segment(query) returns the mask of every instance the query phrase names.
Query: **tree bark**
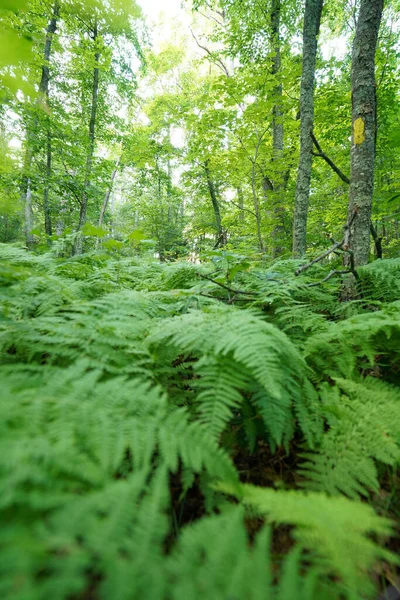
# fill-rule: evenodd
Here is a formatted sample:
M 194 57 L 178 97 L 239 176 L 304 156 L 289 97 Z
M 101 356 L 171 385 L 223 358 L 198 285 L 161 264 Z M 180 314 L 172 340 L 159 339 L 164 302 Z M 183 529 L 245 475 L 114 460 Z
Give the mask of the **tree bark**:
M 207 159 L 203 166 L 206 174 L 207 183 L 210 196 L 212 203 L 215 218 L 216 228 L 216 242 L 215 247 L 222 245 L 224 245 L 224 235 L 222 227 L 221 220 L 220 208 L 218 200 L 214 182 L 211 176 L 209 165 L 209 160 Z
M 283 167 L 284 137 L 284 130 L 282 100 L 282 84 L 280 80 L 281 62 L 280 27 L 281 0 L 272 0 L 271 15 L 271 43 L 273 51 L 272 68 L 272 75 L 278 80 L 273 90 L 274 102 L 272 118 L 273 140 L 273 159 L 274 167 L 273 190 L 273 216 L 274 224 L 272 236 L 273 249 L 272 247 L 273 256 L 279 256 L 283 251 L 283 244 L 284 230 L 283 226 L 284 212 L 283 199 L 282 195 L 283 189 L 283 178 L 279 172 Z
M 314 120 L 314 92 L 317 46 L 317 38 L 319 32 L 323 0 L 306 0 L 303 30 L 303 49 L 302 72 L 300 95 L 300 157 L 297 177 L 293 232 L 293 257 L 301 257 L 305 254 L 308 210 L 311 175 L 313 142 L 311 136 Z
M 352 59 L 352 131 L 351 166 L 349 205 L 349 215 L 357 209 L 357 216 L 352 226 L 350 239 L 356 267 L 368 263 L 370 248 L 370 229 L 374 180 L 374 168 L 377 124 L 376 119 L 377 110 L 375 76 L 375 55 L 380 24 L 382 15 L 384 0 L 361 0 L 360 10 L 353 44 Z
M 26 149 L 24 163 L 24 172 L 21 185 L 21 198 L 24 205 L 25 221 L 25 237 L 28 248 L 32 247 L 34 240 L 32 233 L 33 225 L 32 192 L 31 187 L 31 173 L 34 150 L 34 140 L 37 135 L 38 129 L 38 117 L 36 114 L 33 120 L 32 128 L 28 128 L 27 132 Z M 55 0 L 53 7 L 52 16 L 47 27 L 40 84 L 39 85 L 39 96 L 36 102 L 37 108 L 42 104 L 44 109 L 48 111 L 50 71 L 49 63 L 53 37 L 56 30 L 60 9 L 59 0 Z M 48 169 L 51 168 L 51 157 L 49 166 L 49 147 L 47 144 L 47 161 L 46 176 L 44 196 L 44 207 L 46 227 L 46 234 L 50 229 L 51 236 L 51 227 L 50 214 L 48 206 Z
M 91 185 L 91 181 L 93 165 L 93 160 L 95 145 L 95 132 L 98 102 L 99 78 L 99 69 L 98 65 L 100 56 L 100 52 L 95 52 L 94 58 L 95 60 L 95 66 L 93 70 L 92 100 L 91 105 L 91 114 L 89 124 L 89 142 L 86 162 L 85 175 L 83 190 L 81 201 L 79 222 L 77 232 L 80 232 L 86 222 L 87 210 L 89 193 L 89 189 Z M 82 252 L 82 236 L 78 235 L 75 241 L 73 254 L 79 254 Z M 98 32 L 97 22 L 95 22 L 93 33 L 93 42 L 96 43 Z

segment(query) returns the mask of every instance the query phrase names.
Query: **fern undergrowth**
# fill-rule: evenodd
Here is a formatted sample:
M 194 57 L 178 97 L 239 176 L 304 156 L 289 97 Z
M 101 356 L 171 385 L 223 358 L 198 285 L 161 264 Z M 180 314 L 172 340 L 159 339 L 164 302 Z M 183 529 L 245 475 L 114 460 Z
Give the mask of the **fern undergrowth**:
M 233 280 L 207 263 L 198 266 L 184 261 L 165 265 L 145 258 L 90 254 L 63 260 L 50 253 L 37 256 L 13 245 L 0 247 L 0 375 L 2 392 L 0 434 L 0 596 L 12 600 L 148 600 L 223 600 L 360 599 L 374 597 L 379 573 L 395 572 L 397 561 L 391 540 L 396 531 L 397 471 L 400 459 L 400 298 L 398 261 L 378 261 L 360 270 L 362 298 L 340 305 L 340 284 L 331 280 L 325 286 L 305 287 L 311 281 L 321 279 L 321 271 L 296 279 L 293 261 L 278 262 L 266 270 L 257 266 L 237 272 Z M 240 457 L 267 471 L 283 455 L 285 465 L 271 487 L 255 486 Z M 379 499 L 385 495 L 394 499 L 384 508 Z

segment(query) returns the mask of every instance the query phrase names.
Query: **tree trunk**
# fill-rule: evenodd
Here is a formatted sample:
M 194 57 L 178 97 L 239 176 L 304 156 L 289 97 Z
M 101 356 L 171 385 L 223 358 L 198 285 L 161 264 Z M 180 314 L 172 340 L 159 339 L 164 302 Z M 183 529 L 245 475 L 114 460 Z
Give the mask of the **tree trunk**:
M 96 52 L 94 56 L 95 61 L 95 65 L 93 72 L 92 98 L 91 109 L 91 113 L 89 125 L 89 142 L 86 163 L 84 184 L 81 202 L 79 223 L 77 231 L 80 232 L 86 222 L 89 189 L 91 185 L 91 180 L 93 165 L 93 160 L 95 145 L 95 131 L 98 103 L 99 75 L 99 69 L 98 64 L 100 56 L 100 52 Z M 79 254 L 82 252 L 82 239 L 81 235 L 78 235 L 75 241 L 73 254 Z M 98 35 L 98 30 L 97 23 L 96 21 L 93 31 L 93 42 L 96 42 Z
M 283 167 L 284 135 L 282 100 L 282 84 L 279 80 L 280 76 L 281 66 L 280 27 L 281 0 L 272 0 L 271 17 L 271 43 L 273 52 L 272 67 L 272 74 L 277 80 L 276 84 L 273 91 L 274 101 L 272 118 L 273 140 L 273 160 L 274 166 L 273 189 L 273 216 L 274 224 L 272 236 L 272 242 L 273 246 L 272 250 L 275 257 L 281 254 L 283 250 L 282 244 L 284 235 L 283 222 L 285 209 L 284 211 L 282 192 L 283 192 L 283 178 L 280 171 Z
M 212 179 L 209 167 L 209 162 L 208 160 L 204 163 L 204 167 L 206 175 L 209 192 L 212 203 L 215 218 L 216 226 L 216 243 L 215 247 L 223 245 L 224 239 L 223 231 L 221 223 L 221 217 L 219 204 L 214 183 Z
M 311 136 L 314 120 L 314 92 L 317 46 L 317 40 L 320 24 L 323 0 L 306 0 L 303 31 L 303 49 L 302 72 L 300 95 L 300 157 L 297 177 L 293 232 L 293 257 L 302 257 L 306 250 L 306 238 L 308 209 L 312 163 L 312 154 L 313 144 Z
M 31 171 L 34 151 L 33 146 L 34 139 L 37 135 L 38 127 L 38 117 L 36 114 L 33 120 L 32 128 L 27 130 L 26 150 L 24 162 L 24 173 L 21 186 L 21 198 L 24 205 L 25 221 L 25 234 L 26 244 L 29 248 L 32 247 L 34 239 L 31 233 L 33 226 L 32 194 L 31 185 Z M 48 111 L 49 84 L 50 76 L 49 62 L 50 58 L 53 36 L 57 28 L 57 24 L 60 9 L 59 0 L 54 1 L 52 16 L 47 28 L 40 84 L 39 85 L 39 96 L 36 103 L 37 107 L 42 104 L 44 109 Z M 45 181 L 45 195 L 47 190 L 47 200 L 48 198 L 48 180 Z M 45 222 L 46 220 L 46 196 L 44 196 Z M 47 147 L 47 165 L 49 164 Z M 48 233 L 48 224 L 46 224 L 46 233 Z M 49 226 L 51 232 L 51 222 Z M 50 214 L 47 210 L 49 219 Z M 50 169 L 51 167 L 51 158 L 50 160 Z
M 106 191 L 102 207 L 100 213 L 98 224 L 100 228 L 103 224 L 105 213 L 107 209 L 110 197 L 113 187 L 117 173 L 119 168 L 121 157 L 118 157 L 112 175 L 110 184 Z
M 25 194 L 25 208 L 24 212 L 25 214 L 25 234 L 26 244 L 28 248 L 32 248 L 34 240 L 33 235 L 31 232 L 33 228 L 33 221 L 32 198 L 32 194 L 29 177 L 24 177 L 24 185 L 26 185 Z
M 253 200 L 254 214 L 256 219 L 257 237 L 258 241 L 259 249 L 261 253 L 265 252 L 265 248 L 261 230 L 261 220 L 260 215 L 259 202 L 256 187 L 256 181 L 255 168 L 256 164 L 254 160 L 252 162 L 252 166 L 251 183 Z M 265 189 L 265 183 L 267 179 L 263 178 L 263 189 Z
M 242 187 L 239 186 L 237 189 L 238 205 L 240 211 L 239 215 L 239 219 L 242 223 L 245 221 L 244 202 L 244 198 L 243 191 Z
M 374 169 L 376 138 L 376 115 L 375 54 L 379 29 L 383 8 L 384 0 L 361 0 L 361 4 L 353 46 L 352 59 L 352 128 L 351 169 L 349 203 L 349 215 L 357 210 L 357 215 L 352 226 L 350 239 L 354 257 L 354 263 L 356 267 L 368 263 L 370 248 L 370 228 L 374 182 Z
M 48 129 L 47 136 L 47 156 L 45 176 L 45 182 L 43 196 L 43 205 L 45 221 L 45 231 L 48 236 L 52 236 L 52 228 L 51 213 L 49 201 L 49 189 L 50 185 L 49 183 L 51 175 L 52 165 L 52 155 L 51 138 L 51 134 L 50 129 Z

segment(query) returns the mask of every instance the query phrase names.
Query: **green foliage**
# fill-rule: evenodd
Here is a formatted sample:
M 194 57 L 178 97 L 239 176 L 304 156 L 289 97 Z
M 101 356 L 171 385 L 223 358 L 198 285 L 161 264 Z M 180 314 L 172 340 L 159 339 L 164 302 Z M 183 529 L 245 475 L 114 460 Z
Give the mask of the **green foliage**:
M 313 433 L 308 416 L 309 405 L 312 401 L 305 390 L 306 366 L 298 352 L 285 335 L 272 325 L 262 320 L 258 315 L 223 306 L 211 306 L 203 312 L 195 312 L 165 321 L 161 329 L 149 337 L 150 345 L 159 353 L 165 352 L 169 359 L 175 360 L 180 355 L 199 359 L 194 366 L 195 387 L 199 392 L 196 398 L 200 418 L 217 438 L 241 404 L 242 395 L 248 395 L 250 402 L 256 406 L 263 419 L 272 445 L 288 444 L 294 433 L 296 412 L 301 424 L 309 422 L 304 432 L 311 444 Z
M 320 494 L 295 491 L 280 491 L 259 488 L 251 485 L 242 485 L 239 494 L 234 493 L 244 504 L 249 506 L 257 514 L 266 515 L 269 521 L 296 526 L 295 537 L 303 547 L 323 559 L 319 564 L 321 569 L 326 569 L 326 576 L 339 576 L 349 597 L 358 598 L 359 591 L 365 586 L 365 591 L 368 592 L 369 584 L 365 579 L 364 569 L 372 566 L 378 557 L 390 557 L 390 553 L 381 549 L 368 538 L 368 534 L 386 535 L 390 533 L 390 523 L 379 518 L 369 506 L 353 502 L 345 498 L 336 498 L 332 499 Z M 219 488 L 229 492 L 229 486 L 223 485 Z
M 396 362 L 387 345 L 399 340 L 396 327 L 397 303 L 381 303 L 381 311 L 369 312 L 362 306 L 360 315 L 336 321 L 333 292 L 314 289 L 308 297 L 293 275 L 292 263 L 238 271 L 230 285 L 254 287 L 241 308 L 231 305 L 229 290 L 198 276 L 207 274 L 211 265 L 163 264 L 136 257 L 114 257 L 104 252 L 60 260 L 51 253 L 36 255 L 6 244 L 1 249 L 0 375 L 2 383 L 0 454 L 1 523 L 0 548 L 2 598 L 19 599 L 85 597 L 92 589 L 98 598 L 132 599 L 264 598 L 309 600 L 370 597 L 374 590 L 368 573 L 380 562 L 396 560 L 383 546 L 392 525 L 357 498 L 380 490 L 382 469 L 400 464 L 399 394 L 391 371 L 392 385 L 372 376 L 387 373 L 387 357 Z M 295 457 L 299 441 L 303 458 L 296 478 L 312 492 L 295 491 L 283 478 L 279 490 L 240 483 L 241 467 L 235 464 L 237 452 L 256 453 L 260 445 L 267 446 L 272 460 L 285 446 L 288 457 Z M 290 527 L 290 543 L 277 555 L 276 548 L 285 526 Z M 382 276 L 377 266 L 369 273 L 370 289 L 377 289 Z M 194 494 L 202 512 L 193 509 L 190 498 Z M 321 321 L 323 305 L 331 310 Z M 306 311 L 309 324 L 305 328 L 302 310 Z M 230 501 L 230 495 L 241 501 L 239 507 Z
M 323 410 L 330 428 L 324 435 L 317 453 L 307 455 L 307 461 L 302 466 L 302 472 L 307 479 L 305 484 L 308 488 L 334 494 L 343 493 L 356 499 L 359 495 L 367 495 L 370 490 L 379 491 L 377 463 L 395 466 L 400 462 L 400 394 L 399 389 L 372 378 L 367 378 L 359 382 L 338 379 L 334 388 L 324 383 L 321 390 L 321 396 L 324 406 Z

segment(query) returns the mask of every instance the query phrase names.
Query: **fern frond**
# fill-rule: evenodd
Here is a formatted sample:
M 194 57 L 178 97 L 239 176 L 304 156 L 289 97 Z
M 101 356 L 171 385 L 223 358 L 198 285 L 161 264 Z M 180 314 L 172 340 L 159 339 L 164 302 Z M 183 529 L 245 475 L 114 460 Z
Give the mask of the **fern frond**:
M 274 443 L 278 445 L 291 438 L 293 430 L 293 406 L 301 402 L 303 385 L 307 374 L 307 368 L 298 351 L 285 334 L 250 311 L 241 311 L 225 306 L 210 306 L 206 312 L 195 312 L 163 321 L 163 326 L 150 334 L 148 340 L 152 353 L 160 353 L 164 359 L 166 348 L 175 348 L 175 356 L 184 353 L 197 357 L 199 361 L 194 364 L 193 369 L 201 381 L 194 384 L 196 388 L 208 388 L 208 392 L 202 392 L 195 400 L 200 403 L 204 400 L 205 408 L 199 407 L 203 422 L 208 424 L 216 436 L 240 403 L 239 391 L 254 394 L 254 384 L 263 394 L 263 416 Z M 212 398 L 212 390 L 217 391 L 220 389 L 220 397 Z M 261 405 L 256 396 L 253 403 Z M 205 381 L 201 382 L 204 375 Z
M 397 302 L 379 311 L 355 316 L 340 322 L 332 323 L 326 331 L 309 337 L 304 347 L 304 358 L 321 378 L 332 377 L 344 377 L 353 378 L 362 366 L 375 364 L 377 355 L 379 355 L 379 363 L 384 357 L 389 363 L 396 364 L 400 359 L 400 348 L 399 344 L 400 336 L 400 306 Z
M 367 497 L 369 490 L 378 490 L 379 486 L 375 461 L 390 465 L 400 464 L 400 391 L 394 387 L 372 378 L 359 382 L 337 379 L 335 387 L 325 385 L 321 394 L 325 405 L 330 430 L 324 434 L 317 453 L 307 455 L 307 460 L 302 466 L 301 472 L 307 479 L 304 485 L 308 488 L 333 494 L 343 493 L 353 498 L 363 495 Z
M 300 544 L 322 559 L 319 565 L 324 568 L 326 576 L 333 575 L 340 578 L 349 598 L 358 598 L 361 591 L 367 593 L 371 591 L 371 584 L 365 577 L 365 569 L 371 568 L 377 559 L 385 557 L 392 561 L 396 558 L 389 552 L 381 548 L 367 536 L 371 534 L 380 535 L 390 535 L 392 525 L 388 520 L 376 515 L 370 506 L 341 497 L 331 497 L 313 492 L 308 493 L 297 491 L 279 491 L 257 487 L 252 485 L 242 484 L 239 495 L 222 483 L 217 489 L 233 494 L 257 514 L 265 516 L 270 522 L 295 526 L 294 537 Z

